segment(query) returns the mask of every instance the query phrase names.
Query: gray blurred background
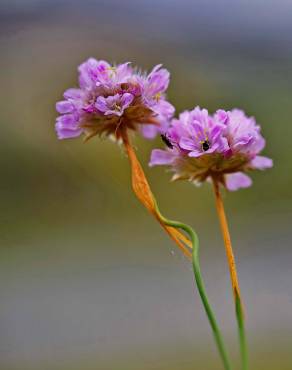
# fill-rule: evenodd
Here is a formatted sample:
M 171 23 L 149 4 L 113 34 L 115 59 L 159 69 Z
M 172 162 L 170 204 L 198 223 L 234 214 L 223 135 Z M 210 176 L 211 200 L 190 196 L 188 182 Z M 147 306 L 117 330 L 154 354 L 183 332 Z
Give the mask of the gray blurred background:
M 261 122 L 267 142 L 266 154 L 274 159 L 275 165 L 272 170 L 253 174 L 254 187 L 225 195 L 227 209 L 245 304 L 250 348 L 251 370 L 292 370 L 292 319 L 291 180 L 292 90 L 292 2 L 288 0 L 221 1 L 191 0 L 109 0 L 105 1 L 89 0 L 1 0 L 0 9 L 1 88 L 0 111 L 1 216 L 0 221 L 0 370 L 175 370 L 220 370 L 221 366 L 205 315 L 194 286 L 191 266 L 131 193 L 127 158 L 121 149 L 110 141 L 94 139 L 85 145 L 79 140 L 59 142 L 54 134 L 55 104 L 66 88 L 76 85 L 78 64 L 90 56 L 117 62 L 131 61 L 147 70 L 161 62 L 172 74 L 168 97 L 178 111 L 200 105 L 209 109 L 240 107 Z M 188 183 L 169 183 L 170 176 L 163 168 L 147 169 L 151 148 L 161 146 L 160 140 L 149 142 L 137 137 L 136 148 L 164 214 L 192 224 L 200 234 L 202 267 L 211 299 L 216 309 L 238 370 L 238 356 L 236 327 L 227 265 L 210 185 L 197 188 Z

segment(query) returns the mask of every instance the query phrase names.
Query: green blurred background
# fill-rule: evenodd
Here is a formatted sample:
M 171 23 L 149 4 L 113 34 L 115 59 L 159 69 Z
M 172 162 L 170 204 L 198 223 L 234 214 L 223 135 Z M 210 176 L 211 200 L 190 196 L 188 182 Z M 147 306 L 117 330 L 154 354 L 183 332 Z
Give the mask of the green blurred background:
M 254 186 L 225 196 L 245 304 L 250 348 L 251 370 L 291 370 L 292 318 L 291 184 L 292 126 L 291 118 L 292 50 L 292 2 L 287 0 L 246 1 L 160 0 L 59 1 L 55 0 L 1 0 L 0 9 L 1 86 L 0 113 L 1 214 L 0 283 L 0 370 L 7 370 L 147 370 L 220 370 L 221 366 L 205 315 L 194 287 L 191 265 L 137 201 L 131 191 L 127 158 L 121 149 L 110 141 L 94 139 L 85 145 L 81 140 L 59 142 L 54 134 L 55 104 L 65 89 L 77 83 L 76 66 L 90 56 L 117 62 L 130 61 L 148 70 L 157 63 L 163 63 L 172 73 L 168 97 L 178 111 L 200 105 L 209 109 L 241 107 L 261 123 L 267 142 L 265 154 L 273 158 L 275 165 L 272 170 L 253 174 Z M 135 145 L 164 214 L 192 224 L 200 234 L 202 267 L 211 299 L 214 304 L 238 370 L 237 337 L 227 265 L 210 185 L 197 188 L 188 183 L 169 183 L 170 176 L 163 168 L 147 169 L 151 148 L 161 146 L 160 139 L 153 143 L 137 137 Z

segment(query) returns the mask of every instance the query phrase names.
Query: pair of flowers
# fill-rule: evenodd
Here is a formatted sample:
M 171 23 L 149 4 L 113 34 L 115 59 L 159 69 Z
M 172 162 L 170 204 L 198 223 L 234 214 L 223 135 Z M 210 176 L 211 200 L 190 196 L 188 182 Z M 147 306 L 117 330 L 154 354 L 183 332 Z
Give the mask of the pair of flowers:
M 60 115 L 57 119 L 55 128 L 59 139 L 76 138 L 84 133 L 86 141 L 97 135 L 113 136 L 116 140 L 122 140 L 130 161 L 132 172 L 132 187 L 137 197 L 156 219 L 186 255 L 192 258 L 195 278 L 200 296 L 210 323 L 221 358 L 226 370 L 230 370 L 231 366 L 220 330 L 206 293 L 200 267 L 198 250 L 199 246 L 197 235 L 189 226 L 179 222 L 169 220 L 162 215 L 130 141 L 128 131 L 139 131 L 145 138 L 152 139 L 159 133 L 165 145 L 164 149 L 153 149 L 149 166 L 163 165 L 168 166 L 173 173 L 173 179 L 189 180 L 198 184 L 208 180 L 213 183 L 217 209 L 225 245 L 233 289 L 242 358 L 242 369 L 247 370 L 247 353 L 244 324 L 243 308 L 229 231 L 220 190 L 220 185 L 232 191 L 250 186 L 252 182 L 246 172 L 257 169 L 261 170 L 272 167 L 272 160 L 259 155 L 266 145 L 261 133 L 260 127 L 253 117 L 247 117 L 243 111 L 236 109 L 226 111 L 221 109 L 211 116 L 206 109 L 198 107 L 180 114 L 178 118 L 174 118 L 175 109 L 167 100 L 165 94 L 169 84 L 170 73 L 159 64 L 148 74 L 131 67 L 130 63 L 114 65 L 91 58 L 79 66 L 79 88 L 72 88 L 65 91 L 63 100 L 57 103 L 56 108 Z M 188 233 L 188 239 L 181 231 Z
M 153 150 L 149 166 L 162 165 L 169 166 L 174 173 L 173 179 L 186 179 L 199 183 L 214 178 L 229 190 L 237 190 L 251 185 L 251 180 L 244 172 L 257 169 L 263 170 L 272 166 L 272 160 L 258 155 L 265 146 L 265 141 L 261 134 L 259 126 L 253 117 L 247 117 L 243 111 L 236 109 L 230 111 L 218 110 L 214 115 L 210 115 L 207 110 L 197 107 L 190 111 L 185 111 L 177 118 L 173 118 L 175 109 L 167 100 L 165 94 L 169 84 L 170 73 L 159 64 L 147 75 L 134 68 L 128 63 L 120 64 L 115 66 L 103 61 L 98 61 L 91 58 L 79 66 L 79 88 L 68 89 L 64 94 L 65 100 L 58 102 L 56 107 L 60 115 L 57 119 L 56 129 L 59 139 L 75 138 L 84 133 L 86 140 L 96 135 L 113 135 L 119 139 L 126 130 L 139 130 L 143 136 L 150 139 L 161 133 L 165 146 L 164 150 L 159 149 Z

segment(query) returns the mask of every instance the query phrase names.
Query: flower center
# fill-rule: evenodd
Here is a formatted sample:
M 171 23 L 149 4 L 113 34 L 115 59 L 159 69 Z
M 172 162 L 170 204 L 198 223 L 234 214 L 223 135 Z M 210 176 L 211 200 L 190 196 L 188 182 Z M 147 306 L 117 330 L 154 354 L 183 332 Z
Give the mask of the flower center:
M 205 151 L 209 150 L 210 146 L 210 144 L 208 140 L 203 141 L 201 144 L 202 146 L 202 150 Z
M 121 112 L 122 109 L 121 106 L 119 106 L 116 102 L 113 106 L 113 109 L 118 112 Z

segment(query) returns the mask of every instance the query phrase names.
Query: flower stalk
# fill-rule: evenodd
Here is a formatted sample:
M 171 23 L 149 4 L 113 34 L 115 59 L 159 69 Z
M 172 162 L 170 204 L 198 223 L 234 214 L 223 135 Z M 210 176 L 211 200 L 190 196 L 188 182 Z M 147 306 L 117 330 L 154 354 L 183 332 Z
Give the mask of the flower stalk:
M 156 201 L 150 187 L 143 170 L 138 160 L 135 152 L 130 142 L 127 131 L 125 129 L 122 134 L 122 138 L 123 142 L 125 148 L 130 162 L 132 174 L 132 187 L 135 194 L 139 200 L 145 207 L 158 221 L 164 229 L 183 252 L 187 258 L 191 259 L 192 255 L 191 251 L 192 245 L 191 241 L 175 228 L 170 225 L 166 225 L 161 218 L 161 216 L 157 210 Z
M 135 194 L 139 200 L 158 221 L 165 230 L 176 243 L 186 256 L 192 258 L 193 267 L 196 284 L 207 316 L 209 321 L 218 350 L 225 370 L 231 370 L 231 366 L 225 346 L 223 338 L 207 295 L 200 268 L 199 255 L 199 241 L 197 235 L 191 227 L 180 222 L 170 220 L 164 217 L 161 213 L 156 202 L 142 168 L 138 160 L 135 152 L 130 142 L 126 131 L 124 131 L 122 135 L 123 142 L 130 161 L 132 173 L 132 186 Z M 188 234 L 189 238 L 187 238 L 178 230 L 183 230 Z M 191 254 L 190 248 L 192 248 L 192 252 Z
M 217 212 L 220 223 L 222 233 L 229 267 L 232 285 L 235 307 L 238 328 L 240 347 L 241 354 L 242 370 L 247 370 L 248 366 L 247 353 L 247 349 L 245 329 L 244 320 L 244 310 L 240 292 L 236 266 L 231 240 L 228 224 L 225 212 L 224 205 L 220 191 L 219 184 L 217 180 L 213 177 L 213 185 Z
M 230 235 L 226 216 L 224 206 L 219 187 L 218 181 L 213 177 L 213 185 L 218 216 L 224 241 L 225 248 L 229 267 L 234 297 L 240 297 L 240 291 L 237 273 L 235 259 L 232 247 Z
M 194 275 L 198 290 L 200 296 L 207 316 L 209 321 L 218 350 L 225 370 L 231 370 L 231 367 L 228 355 L 226 349 L 224 341 L 213 310 L 209 302 L 200 268 L 199 251 L 199 240 L 197 235 L 193 229 L 189 226 L 183 223 L 167 219 L 163 216 L 161 214 L 157 206 L 156 207 L 160 218 L 164 223 L 164 224 L 175 228 L 184 230 L 189 236 L 192 243 L 193 250 L 192 255 L 192 260 Z

